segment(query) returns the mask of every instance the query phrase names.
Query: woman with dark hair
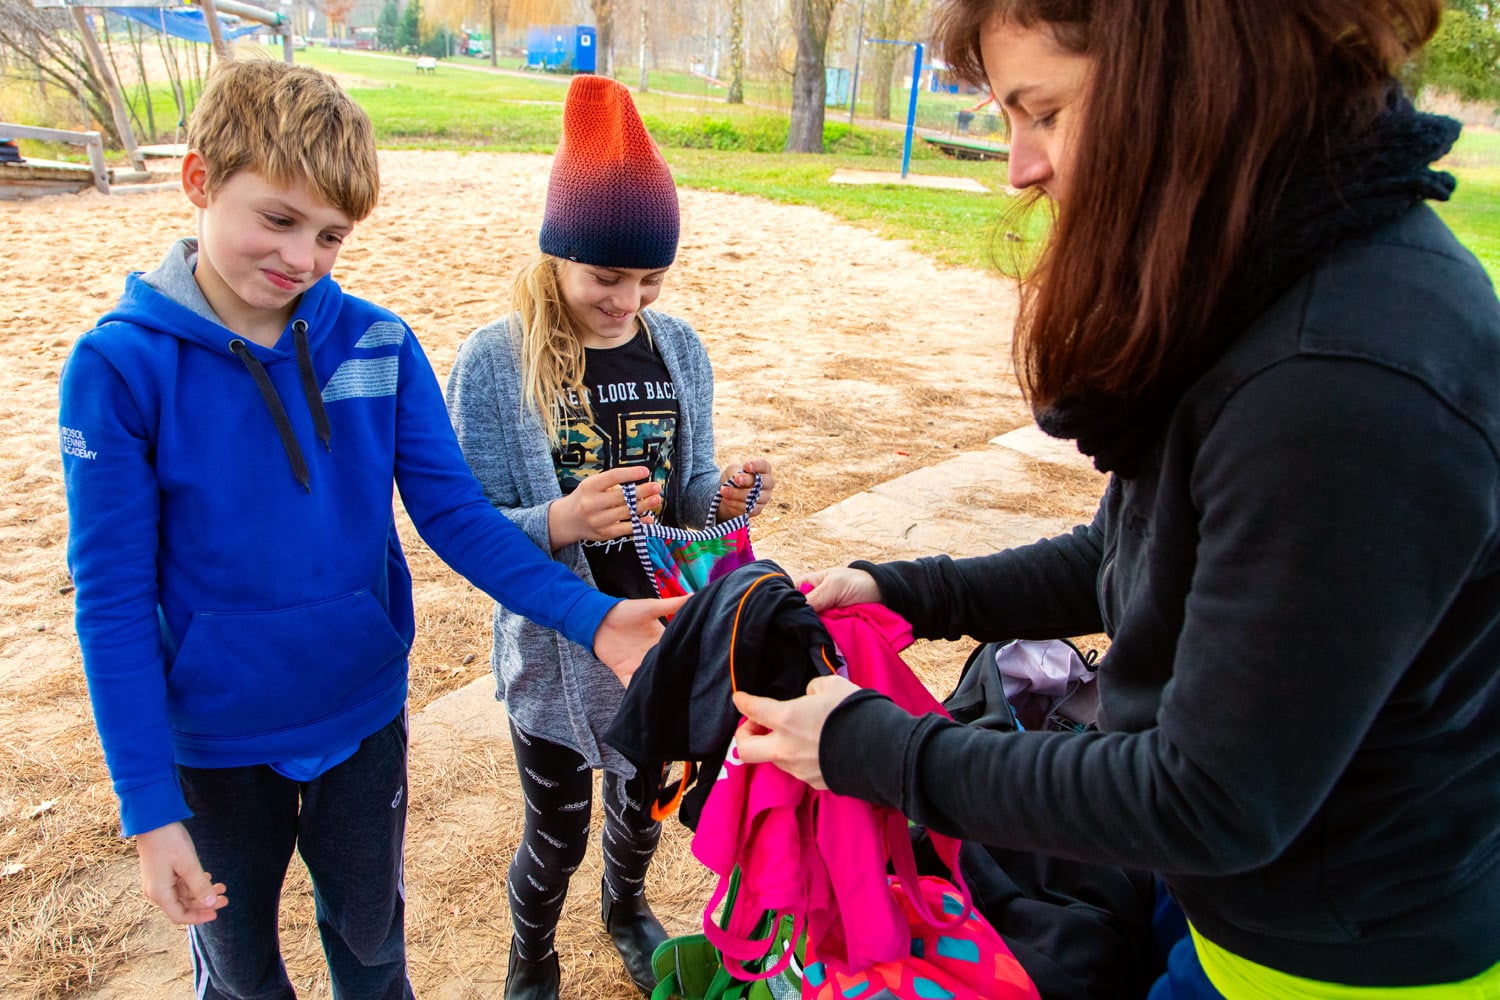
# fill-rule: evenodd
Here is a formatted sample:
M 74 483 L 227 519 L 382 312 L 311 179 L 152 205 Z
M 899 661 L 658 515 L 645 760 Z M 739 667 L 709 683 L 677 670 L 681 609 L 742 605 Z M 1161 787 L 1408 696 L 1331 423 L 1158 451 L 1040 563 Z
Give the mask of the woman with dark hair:
M 879 600 L 911 620 L 919 637 L 1050 638 L 1106 631 L 1112 642 L 1099 667 L 1099 732 L 1001 734 L 905 714 L 881 697 L 830 676 L 789 703 L 737 696 L 752 725 L 739 736 L 742 760 L 771 761 L 814 784 L 895 808 L 932 829 L 986 844 L 1159 872 L 1191 924 L 1156 995 L 1352 998 L 1500 997 L 1500 305 L 1483 270 L 1424 202 L 1449 196 L 1455 181 L 1429 166 L 1452 146 L 1458 124 L 1413 110 L 1394 76 L 1437 28 L 1440 0 L 939 0 L 938 44 L 951 66 L 988 84 L 1011 120 L 1011 183 L 1053 199 L 1056 223 L 1023 289 L 1015 363 L 1041 428 L 1075 442 L 1111 478 L 1095 519 L 1072 533 L 981 558 L 866 564 L 812 575 L 815 608 Z

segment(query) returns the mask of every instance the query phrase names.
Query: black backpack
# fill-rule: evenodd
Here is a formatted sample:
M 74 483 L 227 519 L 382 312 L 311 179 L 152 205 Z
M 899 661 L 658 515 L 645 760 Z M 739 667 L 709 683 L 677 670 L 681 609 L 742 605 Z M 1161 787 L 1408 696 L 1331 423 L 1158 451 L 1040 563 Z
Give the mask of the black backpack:
M 973 650 L 966 661 L 954 690 L 943 702 L 944 707 L 956 721 L 976 727 L 1008 731 L 1030 728 L 1081 732 L 1097 728 L 1097 686 L 1093 683 L 1098 659 L 1097 651 L 1084 651 L 1068 639 L 1046 640 L 1004 640 L 981 644 Z M 1043 719 L 1033 719 L 1031 725 L 1024 726 L 1015 709 L 1006 698 L 1001 675 L 997 666 L 997 654 L 1014 644 L 1061 645 L 1082 663 L 1088 672 L 1081 679 L 1073 682 L 1066 694 L 1052 702 Z

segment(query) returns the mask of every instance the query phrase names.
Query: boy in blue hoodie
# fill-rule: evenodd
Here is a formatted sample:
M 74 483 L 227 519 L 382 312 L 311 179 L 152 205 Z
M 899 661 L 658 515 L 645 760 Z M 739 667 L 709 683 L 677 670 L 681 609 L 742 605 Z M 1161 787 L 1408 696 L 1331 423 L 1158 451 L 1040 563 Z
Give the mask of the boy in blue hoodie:
M 159 269 L 129 276 L 121 303 L 76 343 L 62 374 L 60 430 L 70 521 L 68 556 L 76 587 L 77 627 L 98 731 L 121 807 L 123 833 L 136 839 L 146 895 L 173 920 L 188 925 L 197 997 L 293 997 L 276 938 L 281 884 L 295 848 L 310 871 L 335 997 L 410 998 L 404 950 L 401 849 L 405 823 L 407 654 L 414 634 L 412 590 L 392 511 L 393 481 L 420 536 L 449 564 L 500 603 L 594 651 L 623 682 L 660 632 L 659 618 L 679 602 L 617 601 L 598 592 L 543 553 L 485 498 L 457 446 L 437 378 L 410 330 L 395 314 L 342 292 L 329 275 L 344 239 L 377 203 L 378 173 L 370 120 L 326 75 L 309 68 L 250 58 L 221 64 L 193 114 L 182 171 L 185 193 L 199 211 L 199 238 L 176 241 Z

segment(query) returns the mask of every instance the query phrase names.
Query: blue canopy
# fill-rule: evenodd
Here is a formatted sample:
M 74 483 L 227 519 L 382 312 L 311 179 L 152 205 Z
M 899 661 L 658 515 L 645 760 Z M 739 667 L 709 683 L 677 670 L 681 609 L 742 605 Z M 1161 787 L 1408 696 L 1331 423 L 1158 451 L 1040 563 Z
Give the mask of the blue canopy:
M 110 13 L 127 17 L 173 36 L 201 43 L 211 43 L 211 37 L 207 28 L 203 12 L 198 9 L 151 9 L 131 7 L 110 8 Z M 220 27 L 224 38 L 231 39 L 259 31 L 266 26 L 256 23 L 241 24 L 237 26 L 230 25 L 220 18 Z

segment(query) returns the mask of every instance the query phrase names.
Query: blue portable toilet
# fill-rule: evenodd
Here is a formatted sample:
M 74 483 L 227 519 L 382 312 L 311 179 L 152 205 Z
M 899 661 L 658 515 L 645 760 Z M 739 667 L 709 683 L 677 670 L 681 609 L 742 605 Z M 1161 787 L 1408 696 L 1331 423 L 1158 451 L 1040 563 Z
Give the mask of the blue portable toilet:
M 595 27 L 583 25 L 550 25 L 528 27 L 527 42 L 527 68 L 554 72 L 594 73 L 596 68 L 597 33 Z
M 852 78 L 851 71 L 845 68 L 833 67 L 825 67 L 825 106 L 843 106 L 849 103 Z

